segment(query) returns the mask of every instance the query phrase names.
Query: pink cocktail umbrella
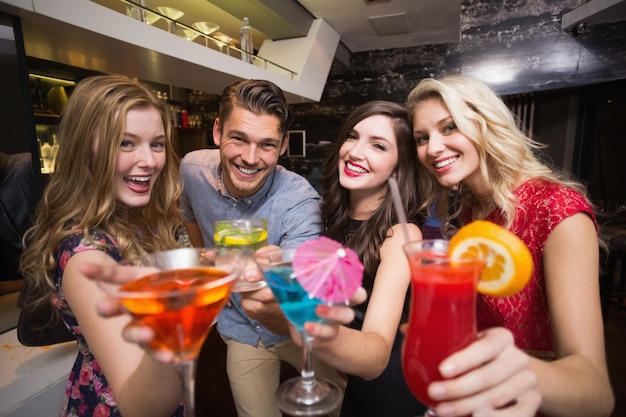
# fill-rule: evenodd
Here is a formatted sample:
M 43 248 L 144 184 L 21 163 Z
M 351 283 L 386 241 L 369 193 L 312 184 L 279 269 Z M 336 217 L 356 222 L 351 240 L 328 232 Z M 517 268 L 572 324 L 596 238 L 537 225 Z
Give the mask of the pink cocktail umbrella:
M 343 303 L 348 304 L 349 299 L 362 284 L 364 268 L 357 255 L 354 251 L 327 237 L 321 237 L 306 242 L 297 247 L 292 264 L 294 275 L 302 287 L 312 296 L 329 303 Z

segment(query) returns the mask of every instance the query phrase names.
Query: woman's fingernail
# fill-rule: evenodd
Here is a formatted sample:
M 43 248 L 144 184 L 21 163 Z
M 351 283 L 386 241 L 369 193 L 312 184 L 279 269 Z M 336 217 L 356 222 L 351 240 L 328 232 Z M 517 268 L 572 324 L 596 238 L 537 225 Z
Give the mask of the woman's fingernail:
M 456 366 L 454 363 L 448 362 L 443 362 L 445 363 L 441 364 L 439 369 L 442 376 L 448 377 L 453 376 L 456 370 Z
M 436 400 L 442 398 L 445 394 L 445 389 L 443 385 L 438 383 L 433 383 L 429 385 L 428 389 L 428 393 L 431 398 Z
M 330 312 L 330 307 L 324 304 L 321 304 L 317 306 L 318 312 L 320 314 L 328 314 L 329 310 Z

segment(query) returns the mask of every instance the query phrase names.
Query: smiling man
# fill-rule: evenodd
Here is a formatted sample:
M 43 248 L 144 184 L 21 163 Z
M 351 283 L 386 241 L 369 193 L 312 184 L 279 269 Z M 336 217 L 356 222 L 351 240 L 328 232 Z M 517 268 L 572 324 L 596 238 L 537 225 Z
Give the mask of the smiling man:
M 181 201 L 186 225 L 193 246 L 213 247 L 213 222 L 217 220 L 265 217 L 268 225 L 268 244 L 284 247 L 294 247 L 319 235 L 322 229 L 320 217 L 320 197 L 306 179 L 277 165 L 279 157 L 286 151 L 288 142 L 289 115 L 285 96 L 280 88 L 271 82 L 262 80 L 245 80 L 225 88 L 221 98 L 218 117 L 213 125 L 213 139 L 219 150 L 204 149 L 188 153 L 181 162 L 181 175 L 184 189 Z M 227 345 L 227 370 L 233 396 L 239 417 L 282 417 L 275 401 L 275 393 L 279 383 L 281 359 L 290 363 L 297 369 L 301 369 L 302 351 L 288 337 L 286 328 L 278 334 L 273 333 L 258 321 L 248 316 L 242 306 L 242 294 L 232 293 L 229 304 L 218 317 L 217 329 Z M 314 364 L 316 374 L 331 379 L 344 388 L 346 382 L 334 370 L 320 361 Z M 266 287 L 258 291 L 271 291 Z

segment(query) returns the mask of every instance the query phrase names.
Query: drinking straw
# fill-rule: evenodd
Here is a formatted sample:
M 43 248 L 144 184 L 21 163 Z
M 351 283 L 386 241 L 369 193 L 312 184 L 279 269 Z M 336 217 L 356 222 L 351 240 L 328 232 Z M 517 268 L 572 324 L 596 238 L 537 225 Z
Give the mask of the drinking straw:
M 406 243 L 410 242 L 407 226 L 407 220 L 405 212 L 404 212 L 401 198 L 397 182 L 395 176 L 390 176 L 388 179 L 389 186 L 391 191 L 392 198 L 394 203 L 395 210 L 401 225 Z

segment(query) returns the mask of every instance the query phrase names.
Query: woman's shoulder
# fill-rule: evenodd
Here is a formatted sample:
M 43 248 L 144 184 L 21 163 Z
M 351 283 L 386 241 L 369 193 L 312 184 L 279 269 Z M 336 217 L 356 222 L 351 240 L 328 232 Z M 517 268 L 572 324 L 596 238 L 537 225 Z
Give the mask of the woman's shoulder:
M 409 221 L 405 224 L 401 223 L 394 224 L 390 229 L 390 232 L 385 240 L 384 244 L 390 241 L 396 241 L 399 245 L 403 245 L 408 242 L 415 241 L 423 239 L 423 235 L 421 230 L 416 223 Z
M 578 210 L 591 211 L 590 206 L 585 197 L 578 191 L 562 183 L 540 179 L 532 179 L 527 181 L 515 190 L 515 194 L 521 203 L 528 206 L 549 205 L 553 207 L 569 207 Z
M 592 207 L 581 193 L 565 184 L 544 180 L 531 180 L 524 184 L 515 191 L 520 204 L 517 211 L 516 221 L 513 228 L 518 230 L 528 228 L 530 222 L 547 234 L 565 219 L 581 212 L 587 214 L 595 224 L 595 216 Z
M 56 253 L 59 254 L 59 262 L 62 264 L 67 262 L 74 254 L 90 250 L 99 250 L 103 251 L 118 261 L 121 259 L 118 248 L 117 242 L 114 236 L 101 229 L 89 229 L 86 234 L 83 230 L 77 230 L 71 235 L 63 239 L 59 244 Z

